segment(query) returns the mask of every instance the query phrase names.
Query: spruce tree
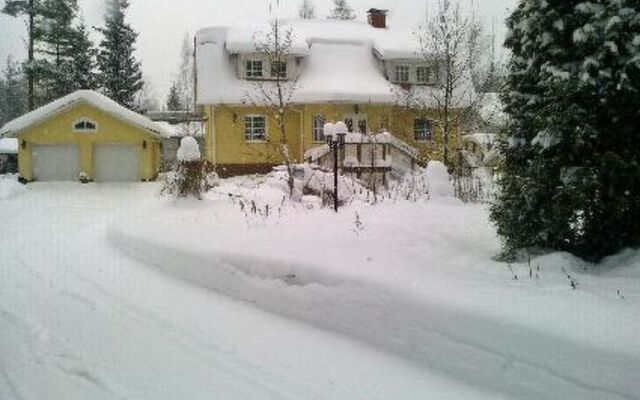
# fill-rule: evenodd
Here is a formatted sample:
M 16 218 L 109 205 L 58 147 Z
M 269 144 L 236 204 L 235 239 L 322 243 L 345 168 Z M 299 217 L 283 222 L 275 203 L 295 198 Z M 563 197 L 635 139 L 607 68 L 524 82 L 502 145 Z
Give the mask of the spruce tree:
M 0 80 L 0 126 L 24 114 L 27 110 L 27 85 L 19 63 L 15 62 L 9 57 L 7 59 L 2 78 Z
M 99 29 L 104 37 L 100 44 L 98 58 L 99 82 L 104 94 L 125 107 L 134 108 L 136 95 L 142 88 L 144 84 L 142 79 L 141 64 L 136 59 L 133 53 L 137 34 L 125 20 L 125 12 L 129 5 L 128 0 L 108 0 L 105 21 L 105 27 Z
M 96 73 L 96 58 L 97 52 L 90 38 L 84 22 L 81 22 L 75 30 L 73 37 L 73 43 L 74 55 L 72 63 L 72 82 L 73 90 L 85 89 L 94 90 L 97 88 Z
M 315 17 L 315 8 L 311 0 L 302 0 L 299 10 L 299 17 L 303 19 L 314 19 Z
M 192 111 L 194 107 L 195 99 L 195 81 L 194 60 L 193 53 L 194 55 L 193 43 L 188 33 L 186 33 L 183 42 L 181 53 L 181 57 L 176 84 L 182 110 Z
M 580 0 L 567 0 L 560 2 L 541 2 L 537 0 L 523 0 L 507 21 L 510 32 L 506 44 L 513 54 L 505 93 L 503 97 L 510 120 L 508 136 L 503 144 L 504 164 L 500 195 L 490 214 L 504 240 L 507 256 L 518 249 L 533 247 L 568 251 L 594 262 L 625 247 L 640 246 L 640 133 L 638 125 L 640 102 L 640 15 L 636 0 L 607 0 L 591 3 Z
M 44 34 L 43 30 L 46 20 L 44 16 L 46 9 L 43 4 L 43 0 L 5 0 L 2 13 L 15 17 L 24 16 L 26 20 L 27 30 L 27 60 L 24 65 L 24 71 L 27 78 L 28 86 L 27 101 L 29 110 L 33 110 L 36 106 L 36 86 L 37 78 L 36 74 L 37 68 L 35 61 L 36 46 L 42 38 Z
M 166 106 L 168 110 L 172 111 L 176 111 L 183 110 L 184 108 L 182 103 L 180 97 L 177 84 L 174 82 L 171 86 L 167 99 Z
M 334 8 L 331 13 L 328 17 L 329 19 L 346 20 L 351 20 L 355 18 L 352 8 L 348 5 L 347 0 L 334 0 Z
M 38 62 L 38 80 L 44 91 L 43 101 L 47 102 L 61 97 L 74 90 L 74 59 L 77 53 L 74 47 L 77 33 L 73 25 L 78 9 L 77 0 L 44 0 L 45 14 L 47 21 L 43 29 L 44 33 L 39 51 L 43 56 Z

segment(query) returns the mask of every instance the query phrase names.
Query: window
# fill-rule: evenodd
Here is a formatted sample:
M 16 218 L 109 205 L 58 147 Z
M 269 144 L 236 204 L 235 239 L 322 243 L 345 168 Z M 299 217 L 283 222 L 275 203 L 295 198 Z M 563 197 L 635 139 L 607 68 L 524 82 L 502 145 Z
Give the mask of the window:
M 395 81 L 397 82 L 404 83 L 408 83 L 409 81 L 409 74 L 410 70 L 409 66 L 405 65 L 399 65 L 395 67 Z
M 84 118 L 75 122 L 73 126 L 73 131 L 76 132 L 96 132 L 97 130 L 97 124 L 96 122 L 89 119 Z
M 319 114 L 314 117 L 313 124 L 313 141 L 316 142 L 322 142 L 325 140 L 324 133 L 324 125 L 326 120 L 325 119 L 324 115 Z
M 265 116 L 252 115 L 252 116 L 244 116 L 245 132 L 245 141 L 262 141 L 266 140 L 266 120 Z
M 420 84 L 426 84 L 431 82 L 431 71 L 429 67 L 423 66 L 421 66 L 416 68 L 416 73 L 417 83 Z
M 432 139 L 432 126 L 431 121 L 425 118 L 416 118 L 414 121 L 414 137 L 416 141 L 427 141 Z
M 263 62 L 259 60 L 247 60 L 245 66 L 246 64 L 246 77 L 249 78 L 262 78 L 263 76 Z
M 287 75 L 287 63 L 283 61 L 274 61 L 272 62 L 271 63 L 271 77 L 274 78 L 279 78 L 286 79 Z

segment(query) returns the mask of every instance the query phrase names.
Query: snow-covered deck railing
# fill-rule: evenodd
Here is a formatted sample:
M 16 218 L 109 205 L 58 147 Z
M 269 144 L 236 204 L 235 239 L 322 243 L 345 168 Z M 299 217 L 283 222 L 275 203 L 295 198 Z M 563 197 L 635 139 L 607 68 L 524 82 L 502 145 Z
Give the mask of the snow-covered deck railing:
M 105 96 L 96 92 L 88 90 L 80 90 L 45 105 L 5 124 L 0 130 L 0 136 L 15 136 L 25 129 L 60 113 L 81 102 L 85 102 L 116 118 L 137 126 L 145 130 L 158 137 L 166 137 L 171 133 L 149 119 L 124 107 Z
M 345 136 L 345 142 L 347 145 L 352 144 L 389 144 L 395 147 L 409 156 L 413 159 L 417 159 L 419 155 L 418 151 L 408 144 L 388 132 L 384 132 L 376 134 L 366 134 L 350 132 Z M 330 152 L 329 146 L 325 144 L 310 149 L 305 152 L 304 158 L 313 162 L 315 162 Z

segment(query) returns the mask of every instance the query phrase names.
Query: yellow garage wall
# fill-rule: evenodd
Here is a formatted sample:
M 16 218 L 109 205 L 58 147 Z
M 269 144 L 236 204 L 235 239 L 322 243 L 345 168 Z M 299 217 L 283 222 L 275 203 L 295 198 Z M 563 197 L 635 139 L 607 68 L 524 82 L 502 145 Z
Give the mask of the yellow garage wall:
M 19 156 L 19 171 L 22 178 L 28 180 L 33 180 L 32 150 L 34 145 L 69 144 L 76 144 L 78 147 L 80 170 L 92 177 L 93 173 L 93 146 L 103 144 L 126 144 L 139 146 L 140 156 L 140 174 L 143 180 L 151 180 L 155 179 L 159 170 L 160 160 L 160 140 L 145 130 L 110 115 L 87 103 L 79 103 L 67 110 L 33 126 L 21 132 L 18 136 L 20 141 Z M 73 132 L 73 123 L 82 118 L 88 118 L 98 123 L 97 132 L 87 133 Z M 143 148 L 143 142 L 146 142 L 146 148 Z
M 436 124 L 433 141 L 419 142 L 414 140 L 413 124 L 416 117 L 424 117 L 437 121 L 437 114 L 433 111 L 413 110 L 392 105 L 325 103 L 297 105 L 288 108 L 285 115 L 287 139 L 289 146 L 291 158 L 297 161 L 303 160 L 304 152 L 323 143 L 313 142 L 313 121 L 315 116 L 321 114 L 329 122 L 342 121 L 347 115 L 362 114 L 367 116 L 369 128 L 372 132 L 388 131 L 419 151 L 421 161 L 442 160 L 442 136 L 440 127 Z M 205 156 L 216 164 L 276 164 L 283 161 L 277 146 L 280 137 L 275 117 L 274 110 L 268 108 L 241 106 L 216 105 L 204 107 L 207 119 L 205 142 Z M 268 115 L 268 133 L 271 139 L 266 143 L 246 142 L 244 138 L 244 116 L 253 114 Z M 455 149 L 457 145 L 457 134 L 450 137 L 450 149 Z

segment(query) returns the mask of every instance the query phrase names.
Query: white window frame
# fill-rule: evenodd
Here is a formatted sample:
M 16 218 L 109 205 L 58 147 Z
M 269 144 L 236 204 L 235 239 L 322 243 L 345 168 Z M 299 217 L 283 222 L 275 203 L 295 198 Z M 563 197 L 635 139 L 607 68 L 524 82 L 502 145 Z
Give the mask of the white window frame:
M 400 83 L 410 83 L 410 78 L 411 68 L 409 65 L 403 64 L 398 64 L 400 65 L 395 65 L 394 70 L 394 78 L 395 82 Z M 401 79 L 405 77 L 407 78 L 405 79 Z
M 428 142 L 433 140 L 433 121 L 427 118 L 419 117 L 415 117 L 413 127 L 414 137 L 415 142 Z M 417 123 L 419 121 L 425 121 L 424 129 L 419 129 Z
M 433 69 L 428 66 L 424 65 L 420 65 L 415 68 L 416 72 L 416 83 L 419 84 L 428 84 L 433 82 L 432 76 L 433 72 Z M 423 78 L 421 81 L 421 75 L 420 71 L 424 69 L 425 73 Z
M 83 117 L 73 122 L 72 127 L 73 132 L 82 133 L 94 133 L 98 131 L 98 123 L 94 120 L 89 118 Z M 93 125 L 95 127 L 91 128 L 78 128 L 77 126 L 81 124 L 82 123 L 86 124 L 88 123 Z
M 244 76 L 249 79 L 264 79 L 265 74 L 264 73 L 264 60 L 252 58 L 244 59 Z M 256 68 L 257 64 L 259 64 L 261 68 Z
M 276 61 L 272 61 L 269 63 L 270 71 L 270 77 L 273 79 L 282 79 L 286 80 L 288 76 L 288 64 L 286 60 L 280 60 L 282 61 L 274 60 Z M 284 68 L 284 74 L 282 74 L 278 77 L 276 73 L 278 68 L 274 68 L 274 64 L 281 64 Z
M 324 130 L 324 125 L 326 121 L 326 117 L 322 114 L 316 114 L 313 119 L 313 142 L 318 143 L 325 141 Z M 320 119 L 322 123 L 318 124 L 318 122 Z
M 246 142 L 265 142 L 267 139 L 267 119 L 265 115 L 255 114 L 251 114 L 249 115 L 245 115 L 243 119 L 244 125 L 244 137 Z M 263 132 L 262 136 L 256 135 L 255 131 L 257 128 L 254 120 L 259 118 L 263 120 Z

